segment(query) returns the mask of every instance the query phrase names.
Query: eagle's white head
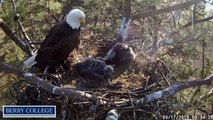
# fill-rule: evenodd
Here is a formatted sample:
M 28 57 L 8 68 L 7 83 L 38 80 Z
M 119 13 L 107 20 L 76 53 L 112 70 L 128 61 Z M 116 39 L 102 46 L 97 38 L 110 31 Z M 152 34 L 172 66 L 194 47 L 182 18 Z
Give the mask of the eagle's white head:
M 78 9 L 74 9 L 70 11 L 66 19 L 66 22 L 74 29 L 78 29 L 81 25 L 85 23 L 85 16 L 84 12 Z

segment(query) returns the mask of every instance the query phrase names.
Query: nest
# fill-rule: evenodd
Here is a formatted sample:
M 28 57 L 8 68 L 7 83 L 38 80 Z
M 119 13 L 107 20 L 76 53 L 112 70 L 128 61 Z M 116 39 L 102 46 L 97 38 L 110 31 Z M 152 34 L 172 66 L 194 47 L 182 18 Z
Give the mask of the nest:
M 72 120 L 85 120 L 92 119 L 101 120 L 105 119 L 108 111 L 112 109 L 117 109 L 121 120 L 127 120 L 154 119 L 162 119 L 164 114 L 174 114 L 177 110 L 177 106 L 173 105 L 178 102 L 170 96 L 161 99 L 156 101 L 151 102 L 143 106 L 134 106 L 133 101 L 138 100 L 149 94 L 154 92 L 165 88 L 169 86 L 171 81 L 168 81 L 167 78 L 171 77 L 170 71 L 164 62 L 160 60 L 149 61 L 143 56 L 138 55 L 136 60 L 122 66 L 116 67 L 115 68 L 116 73 L 112 82 L 113 86 L 110 87 L 104 84 L 100 81 L 95 81 L 83 78 L 72 68 L 64 73 L 62 75 L 60 80 L 53 77 L 51 81 L 58 81 L 56 84 L 63 87 L 77 89 L 101 98 L 107 102 L 104 104 L 87 101 L 78 100 L 74 100 L 60 96 L 47 93 L 47 92 L 36 86 L 31 85 L 23 87 L 20 94 L 17 99 L 17 104 L 26 104 L 57 105 L 57 119 L 59 120 L 63 119 Z M 82 60 L 90 56 L 103 57 L 113 45 L 112 41 L 99 38 L 91 37 L 87 37 L 82 40 L 81 46 L 78 52 L 74 53 L 75 59 L 73 59 L 72 55 L 69 59 L 74 62 L 77 61 Z M 23 82 L 27 84 L 29 83 Z M 66 81 L 59 81 L 64 80 Z

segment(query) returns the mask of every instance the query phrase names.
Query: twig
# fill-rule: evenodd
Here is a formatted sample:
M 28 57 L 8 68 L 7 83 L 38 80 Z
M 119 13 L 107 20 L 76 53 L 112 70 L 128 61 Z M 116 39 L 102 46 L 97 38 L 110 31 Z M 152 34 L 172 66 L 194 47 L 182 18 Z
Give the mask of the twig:
M 140 108 L 135 110 L 135 111 L 144 112 L 150 114 L 154 117 L 156 118 L 157 115 L 151 112 L 144 110 Z M 122 113 L 132 111 L 132 109 L 136 109 L 134 108 L 130 107 L 132 108 L 128 107 L 125 107 L 123 111 L 119 113 Z
M 190 105 L 201 112 L 206 113 L 204 114 L 208 114 L 208 112 L 207 111 L 202 109 L 197 106 L 195 106 L 192 102 L 188 102 L 185 98 L 185 97 L 181 95 L 182 98 Z
M 170 86 L 170 82 L 169 81 L 159 68 L 157 68 L 160 74 L 166 82 L 168 86 Z
M 130 91 L 128 91 L 129 95 L 129 101 L 131 105 L 132 108 L 133 106 L 133 119 L 136 120 L 136 115 L 133 102 L 132 101 L 131 95 Z
M 17 21 L 21 29 L 21 31 L 23 35 L 26 40 L 30 41 L 30 39 L 26 32 L 20 19 L 18 17 Z M 19 13 L 17 11 L 16 5 L 14 1 L 15 0 L 11 0 L 13 7 L 14 14 L 16 17 Z
M 78 114 L 78 110 L 73 106 L 72 108 L 76 113 L 76 120 L 79 120 Z
M 32 42 L 29 44 L 33 44 L 36 45 L 34 44 L 39 45 L 42 43 L 40 42 Z
M 166 75 L 168 71 L 170 74 L 170 71 L 166 65 L 165 62 L 161 61 L 162 60 L 157 60 L 158 65 L 160 63 L 164 66 L 161 66 L 164 70 L 166 73 Z M 170 81 L 166 78 L 165 74 L 163 74 L 161 69 L 157 66 L 157 69 L 161 75 L 168 85 L 169 87 L 170 85 Z
M 145 85 L 144 90 L 146 90 L 150 79 L 150 76 L 148 76 L 146 80 L 146 81 Z
M 53 14 L 51 15 L 54 20 L 58 23 L 61 21 Z
M 0 19 L 0 26 L 5 33 L 7 35 L 8 35 L 9 38 L 15 42 L 17 46 L 21 48 L 23 51 L 29 55 L 32 55 L 31 51 L 27 45 L 26 43 L 25 43 L 20 39 L 15 36 L 13 32 L 6 24 L 6 22 L 5 24 L 1 18 Z
M 61 110 L 62 108 L 61 112 L 62 120 L 65 120 L 66 118 L 67 109 L 68 99 L 66 96 L 62 103 Z
M 193 24 L 195 24 L 205 22 L 213 19 L 213 16 L 208 17 L 203 19 L 195 20 Z M 186 28 L 192 25 L 192 21 L 182 26 L 180 29 Z
M 72 9 L 73 9 L 72 3 L 74 2 L 72 1 L 70 1 L 67 5 L 67 2 L 62 11 L 62 22 L 65 18 L 67 13 Z
M 145 89 L 143 88 L 137 89 L 139 90 L 135 90 L 131 93 L 135 94 L 138 94 L 148 92 L 150 90 L 151 91 L 155 88 L 153 87 L 157 87 L 155 86 L 158 84 L 154 83 L 152 84 Z
M 209 32 L 206 31 L 204 32 L 195 38 L 188 39 L 178 42 L 173 42 L 173 41 L 170 43 L 171 42 L 167 43 L 169 42 L 165 42 L 168 37 L 163 38 L 158 44 L 158 49 L 157 50 L 153 52 L 153 49 L 149 50 L 149 53 L 156 53 L 160 48 L 165 46 L 178 44 L 190 42 L 194 41 L 198 41 L 199 39 L 200 38 L 210 32 L 208 31 Z
M 19 20 L 19 16 L 16 15 L 20 15 L 19 14 L 17 10 L 16 5 L 14 1 L 15 0 L 11 0 L 12 6 L 13 4 L 13 9 L 15 17 L 17 17 L 17 20 L 16 20 L 20 28 L 21 32 L 23 35 L 25 39 L 24 38 L 25 43 L 30 51 L 31 51 L 31 55 L 32 53 L 32 51 L 30 47 L 30 44 L 29 44 L 31 40 L 30 39 L 26 32 L 20 19 Z

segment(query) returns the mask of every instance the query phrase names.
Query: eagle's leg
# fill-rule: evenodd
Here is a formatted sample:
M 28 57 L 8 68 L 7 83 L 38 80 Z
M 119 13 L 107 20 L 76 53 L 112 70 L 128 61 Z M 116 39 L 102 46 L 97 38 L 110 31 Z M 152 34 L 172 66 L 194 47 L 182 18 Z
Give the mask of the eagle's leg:
M 54 73 L 56 72 L 56 68 L 55 70 L 54 66 L 46 66 L 44 69 L 43 73 L 46 77 L 46 79 L 45 80 L 54 85 L 58 85 L 57 84 L 55 79 L 57 78 Z
M 58 80 L 58 86 L 61 86 L 61 83 L 62 85 L 64 81 L 62 81 L 63 79 L 62 80 L 62 75 L 64 71 L 63 67 L 60 65 L 59 64 L 56 68 L 56 72 Z

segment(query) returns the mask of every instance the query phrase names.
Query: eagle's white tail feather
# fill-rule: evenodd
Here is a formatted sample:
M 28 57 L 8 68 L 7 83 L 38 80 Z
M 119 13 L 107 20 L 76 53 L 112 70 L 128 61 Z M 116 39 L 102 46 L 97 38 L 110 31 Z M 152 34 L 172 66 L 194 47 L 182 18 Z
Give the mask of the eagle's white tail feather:
M 33 68 L 31 67 L 37 63 L 35 60 L 35 59 L 37 55 L 36 52 L 34 55 L 29 58 L 25 61 L 24 62 L 24 67 L 27 68 Z

